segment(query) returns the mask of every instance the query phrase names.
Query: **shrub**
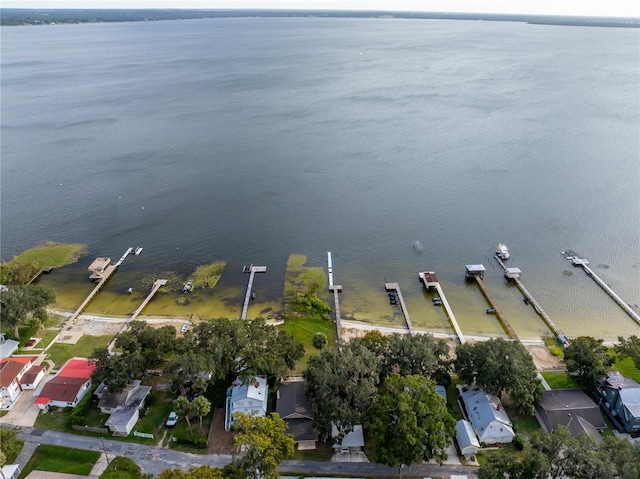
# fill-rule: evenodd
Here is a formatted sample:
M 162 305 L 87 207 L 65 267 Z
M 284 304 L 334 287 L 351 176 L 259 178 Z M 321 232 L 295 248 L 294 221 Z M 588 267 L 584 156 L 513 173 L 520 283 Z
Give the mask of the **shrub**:
M 527 440 L 526 436 L 522 434 L 516 434 L 515 438 L 514 439 L 514 443 L 517 449 L 519 450 L 523 450 L 526 446 Z

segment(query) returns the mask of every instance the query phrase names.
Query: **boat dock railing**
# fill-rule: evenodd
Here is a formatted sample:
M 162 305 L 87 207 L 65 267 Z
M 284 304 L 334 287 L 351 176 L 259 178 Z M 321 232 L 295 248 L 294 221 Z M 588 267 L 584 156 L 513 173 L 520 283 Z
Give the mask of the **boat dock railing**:
M 588 260 L 581 258 L 578 254 L 571 250 L 568 250 L 562 253 L 567 260 L 571 261 L 574 266 L 582 267 L 586 274 L 592 278 L 629 316 L 640 325 L 640 315 L 635 311 L 613 291 L 613 289 L 604 282 L 588 265 L 589 264 Z
M 244 272 L 249 272 L 250 274 L 246 293 L 241 316 L 242 321 L 246 319 L 249 302 L 252 297 L 252 289 L 255 273 L 262 273 L 266 272 L 267 268 L 266 266 L 258 266 L 250 265 L 247 269 L 246 265 L 243 269 Z
M 569 340 L 555 324 L 548 314 L 544 310 L 523 284 L 520 279 L 519 274 L 516 276 L 511 276 L 507 279 L 514 281 L 516 285 L 523 295 L 526 302 L 531 305 L 547 326 L 554 334 L 556 337 L 565 347 L 569 345 Z M 493 256 L 496 260 L 505 271 L 505 276 L 509 273 L 509 269 L 497 255 Z
M 30 285 L 31 284 L 35 281 L 43 274 L 48 274 L 54 268 L 51 266 L 47 266 L 42 268 L 37 272 L 34 275 L 26 284 L 26 285 Z
M 455 331 L 461 344 L 466 344 L 466 339 L 459 326 L 442 288 L 439 281 L 435 286 L 435 287 L 442 301 L 444 308 Z
M 415 335 L 412 323 L 404 300 L 398 283 L 385 283 L 385 291 L 394 291 L 397 295 L 404 317 L 405 318 L 410 335 Z
M 495 312 L 496 317 L 507 334 L 511 339 L 515 340 L 519 340 L 519 339 L 515 331 L 507 320 L 502 312 L 493 298 L 490 294 L 482 278 L 478 275 L 471 276 L 474 278 L 481 290 L 484 296 L 491 307 Z
M 328 272 L 329 290 L 332 291 L 334 299 L 335 317 L 336 328 L 337 336 L 337 342 L 339 347 L 341 345 L 342 337 L 342 332 L 341 317 L 339 299 L 339 294 L 342 290 L 342 285 L 333 285 L 333 277 L 332 256 L 331 252 L 327 252 Z

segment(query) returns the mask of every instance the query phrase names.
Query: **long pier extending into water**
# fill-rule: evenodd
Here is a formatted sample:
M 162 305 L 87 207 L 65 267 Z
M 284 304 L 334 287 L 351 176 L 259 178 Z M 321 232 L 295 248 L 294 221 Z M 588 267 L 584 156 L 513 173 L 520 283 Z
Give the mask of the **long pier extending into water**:
M 404 317 L 405 318 L 410 335 L 414 336 L 415 334 L 409 314 L 405 303 L 398 283 L 385 283 L 385 291 L 394 291 L 397 295 Z
M 571 261 L 573 265 L 582 267 L 586 274 L 592 278 L 629 316 L 640 325 L 640 315 L 635 311 L 621 298 L 588 266 L 589 261 L 579 256 L 578 254 L 571 250 L 562 253 L 567 260 Z
M 333 276 L 332 257 L 331 252 L 327 252 L 328 272 L 329 290 L 333 292 L 335 309 L 335 319 L 337 331 L 337 342 L 339 347 L 341 344 L 342 336 L 341 317 L 339 299 L 339 294 L 342 290 L 342 285 L 333 285 Z
M 99 279 L 98 283 L 68 320 L 69 323 L 74 324 L 78 317 L 88 304 L 112 275 L 124 261 L 127 257 L 130 254 L 134 251 L 134 247 L 129 247 L 117 262 L 106 266 L 98 272 L 92 269 L 93 265 L 88 268 L 94 272 L 90 277 L 93 279 Z M 98 258 L 94 263 L 101 261 L 105 264 L 110 260 L 107 258 Z
M 130 321 L 134 321 L 148 303 L 161 287 L 165 285 L 169 281 L 166 279 L 157 279 L 153 284 L 152 288 L 150 292 L 145 299 L 141 304 L 134 312 L 129 320 Z
M 252 289 L 255 273 L 262 273 L 266 272 L 267 268 L 266 266 L 257 266 L 251 265 L 247 268 L 245 265 L 244 272 L 249 272 L 250 274 L 249 280 L 246 293 L 241 316 L 242 321 L 246 319 L 249 302 L 252 297 Z
M 476 281 L 482 292 L 487 301 L 490 305 L 493 310 L 496 317 L 500 323 L 507 334 L 511 339 L 519 341 L 519 339 L 515 331 L 507 320 L 488 290 L 481 277 L 477 275 L 472 276 Z
M 523 295 L 526 302 L 532 305 L 534 309 L 553 333 L 554 333 L 556 337 L 564 346 L 568 346 L 569 342 L 567 337 L 562 332 L 555 324 L 549 316 L 525 287 L 520 280 L 520 270 L 517 268 L 508 268 L 500 258 L 496 255 L 494 257 L 496 260 L 504 270 L 506 279 L 514 281 L 516 285 Z
M 434 286 L 439 295 L 445 310 L 456 334 L 461 344 L 465 344 L 466 340 L 458 324 L 454 314 L 447 300 L 443 290 L 434 272 L 430 271 L 425 272 L 419 272 L 419 277 L 423 282 L 427 290 Z

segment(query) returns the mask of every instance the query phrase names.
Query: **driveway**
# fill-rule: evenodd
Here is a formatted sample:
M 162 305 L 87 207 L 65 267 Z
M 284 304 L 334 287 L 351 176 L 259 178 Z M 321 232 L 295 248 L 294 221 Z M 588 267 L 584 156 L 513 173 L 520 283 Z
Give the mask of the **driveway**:
M 0 421 L 4 424 L 16 426 L 33 427 L 40 411 L 36 404 L 33 396 L 34 390 L 24 390 L 21 394 L 11 409 Z

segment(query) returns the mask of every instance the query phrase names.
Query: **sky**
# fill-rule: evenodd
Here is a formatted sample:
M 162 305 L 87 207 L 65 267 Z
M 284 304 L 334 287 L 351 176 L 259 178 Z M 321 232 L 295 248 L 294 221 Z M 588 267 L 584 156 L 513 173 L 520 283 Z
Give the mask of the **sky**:
M 172 8 L 221 9 L 238 8 L 261 9 L 298 9 L 363 10 L 422 11 L 443 12 L 505 13 L 560 15 L 640 17 L 640 1 L 636 0 L 2 0 L 2 6 L 6 8 Z

